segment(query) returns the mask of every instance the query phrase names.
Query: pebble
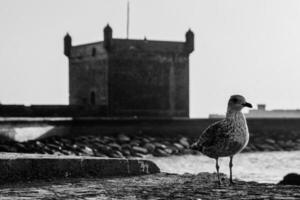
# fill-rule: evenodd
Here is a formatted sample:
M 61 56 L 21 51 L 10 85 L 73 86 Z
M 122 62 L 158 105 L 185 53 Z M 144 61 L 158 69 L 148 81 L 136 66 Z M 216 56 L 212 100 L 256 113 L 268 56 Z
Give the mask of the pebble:
M 131 154 L 130 150 L 124 150 L 123 149 L 122 154 L 127 157 L 130 156 L 131 156 Z
M 150 153 L 154 151 L 155 149 L 155 145 L 150 143 L 148 143 L 144 145 L 144 149 L 145 147 Z
M 153 153 L 154 156 L 163 157 L 171 155 L 169 154 L 165 151 L 161 149 L 155 149 L 155 151 Z
M 122 147 L 116 143 L 110 143 L 108 145 L 113 149 L 117 149 L 115 150 L 121 151 Z
M 119 134 L 117 137 L 117 140 L 121 143 L 125 143 L 130 142 L 130 138 L 127 136 L 123 134 Z
M 179 141 L 181 145 L 182 145 L 187 148 L 190 146 L 187 138 L 186 137 L 182 137 Z
M 164 151 L 169 154 L 172 154 L 173 152 L 173 150 L 169 148 L 166 148 Z
M 178 148 L 179 150 L 183 150 L 184 148 L 181 144 L 177 143 L 174 143 L 174 146 Z
M 165 149 L 167 146 L 161 143 L 157 142 L 154 143 L 154 144 L 156 148 Z
M 124 156 L 120 151 L 116 151 L 112 154 L 116 156 L 116 158 L 124 158 Z
M 130 140 L 130 145 L 133 146 L 140 146 L 140 142 L 141 143 L 139 140 L 135 139 L 131 141 Z
M 94 154 L 93 150 L 90 148 L 86 146 L 84 146 L 86 147 L 82 149 L 82 153 L 85 153 L 86 155 L 93 156 Z
M 264 140 L 266 141 L 265 142 L 272 144 L 275 144 L 276 143 L 275 140 L 268 138 Z
M 147 154 L 148 152 L 149 151 L 145 148 L 140 147 L 136 146 L 132 147 L 132 150 L 142 154 Z

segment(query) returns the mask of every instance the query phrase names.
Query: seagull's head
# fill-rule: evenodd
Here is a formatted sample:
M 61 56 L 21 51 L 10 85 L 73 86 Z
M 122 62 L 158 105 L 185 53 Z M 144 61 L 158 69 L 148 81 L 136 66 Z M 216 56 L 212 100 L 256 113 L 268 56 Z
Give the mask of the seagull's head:
M 246 99 L 241 95 L 232 95 L 229 100 L 228 103 L 228 110 L 233 111 L 240 111 L 245 107 L 253 108 L 252 107 L 252 105 L 246 101 Z

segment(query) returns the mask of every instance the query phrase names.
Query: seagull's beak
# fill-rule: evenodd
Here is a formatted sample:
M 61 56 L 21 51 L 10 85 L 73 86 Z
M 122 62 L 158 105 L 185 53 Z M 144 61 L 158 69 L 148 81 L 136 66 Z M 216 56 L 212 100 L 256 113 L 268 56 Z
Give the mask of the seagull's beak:
M 246 102 L 242 104 L 245 108 L 246 107 L 252 108 L 252 104 L 251 104 L 247 102 Z

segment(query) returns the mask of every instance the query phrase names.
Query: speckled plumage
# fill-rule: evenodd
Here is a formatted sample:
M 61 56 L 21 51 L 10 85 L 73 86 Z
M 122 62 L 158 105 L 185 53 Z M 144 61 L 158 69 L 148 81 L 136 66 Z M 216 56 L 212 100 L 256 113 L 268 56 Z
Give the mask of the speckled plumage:
M 236 112 L 228 114 L 226 118 L 211 125 L 206 129 L 203 132 L 196 143 L 195 149 L 199 150 L 204 154 L 212 158 L 232 156 L 240 152 L 247 144 L 249 140 L 249 134 L 247 125 L 246 120 L 242 112 L 238 111 L 240 112 Z

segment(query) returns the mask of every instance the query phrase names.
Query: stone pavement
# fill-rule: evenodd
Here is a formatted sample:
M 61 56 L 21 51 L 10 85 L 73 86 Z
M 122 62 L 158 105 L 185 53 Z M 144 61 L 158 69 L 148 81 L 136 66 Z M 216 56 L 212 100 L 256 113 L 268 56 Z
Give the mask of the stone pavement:
M 123 177 L 96 179 L 64 179 L 49 181 L 48 182 L 42 181 L 4 185 L 0 186 L 0 200 L 21 199 L 46 199 L 50 200 L 59 199 L 84 199 L 88 200 L 101 199 L 127 199 L 131 200 L 140 199 L 191 199 L 195 200 L 216 199 L 236 199 L 240 200 L 257 199 L 268 199 L 293 200 L 300 199 L 300 186 L 285 186 L 270 184 L 263 184 L 252 182 L 237 181 L 234 186 L 228 186 L 228 179 L 223 176 L 224 185 L 218 186 L 215 174 L 203 173 L 196 175 L 187 174 L 181 175 L 160 173 L 156 174 L 130 177 Z

